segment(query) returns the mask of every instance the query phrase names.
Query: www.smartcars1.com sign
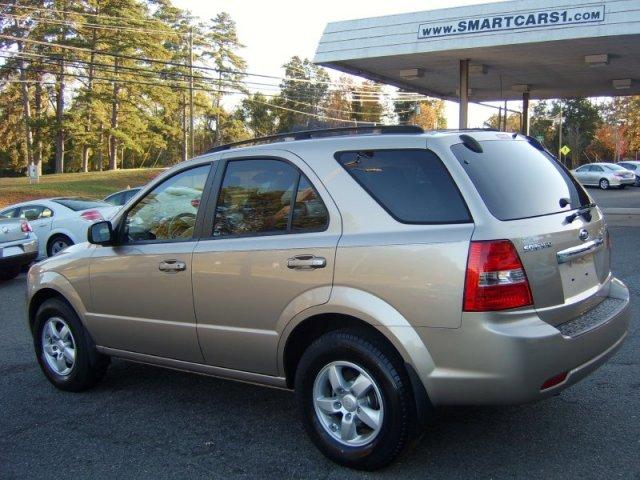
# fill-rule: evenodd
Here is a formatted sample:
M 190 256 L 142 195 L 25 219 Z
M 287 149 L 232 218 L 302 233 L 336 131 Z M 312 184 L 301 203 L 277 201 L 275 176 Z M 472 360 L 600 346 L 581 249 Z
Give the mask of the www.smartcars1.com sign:
M 418 39 L 429 39 L 448 36 L 468 34 L 516 30 L 565 25 L 603 22 L 605 15 L 604 5 L 597 6 L 589 6 L 559 9 L 550 9 L 510 14 L 502 14 L 465 18 L 444 22 L 437 22 L 420 24 L 418 34 Z

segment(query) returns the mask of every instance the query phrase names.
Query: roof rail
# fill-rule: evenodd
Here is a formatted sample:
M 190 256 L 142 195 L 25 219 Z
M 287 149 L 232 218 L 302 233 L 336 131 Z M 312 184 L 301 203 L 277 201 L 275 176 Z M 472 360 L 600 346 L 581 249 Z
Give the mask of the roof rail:
M 424 133 L 423 129 L 416 125 L 381 125 L 377 126 L 364 126 L 342 127 L 292 132 L 262 137 L 230 143 L 214 147 L 205 153 L 211 153 L 223 151 L 242 146 L 257 144 L 292 141 L 343 135 L 364 134 L 419 134 Z

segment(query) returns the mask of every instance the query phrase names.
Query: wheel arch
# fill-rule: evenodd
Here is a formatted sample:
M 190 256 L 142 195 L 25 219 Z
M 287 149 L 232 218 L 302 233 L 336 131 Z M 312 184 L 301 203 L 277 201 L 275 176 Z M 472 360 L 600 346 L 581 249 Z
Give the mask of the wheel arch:
M 36 283 L 30 278 L 28 284 L 28 304 L 27 306 L 28 324 L 31 331 L 38 308 L 46 301 L 52 298 L 57 298 L 68 304 L 76 313 L 84 325 L 84 315 L 86 309 L 82 300 L 71 284 L 65 277 L 58 273 L 49 271 L 44 273 L 38 277 Z M 33 285 L 37 283 L 37 288 Z
M 278 366 L 280 374 L 285 378 L 288 386 L 293 388 L 293 381 L 298 363 L 306 348 L 317 338 L 328 331 L 346 328 L 361 330 L 389 347 L 404 365 L 411 382 L 418 409 L 427 412 L 430 407 L 428 396 L 428 388 L 429 376 L 435 366 L 426 346 L 410 323 L 395 309 L 381 299 L 367 292 L 347 287 L 334 287 L 328 302 L 305 310 L 297 315 L 289 322 L 281 333 L 278 349 Z

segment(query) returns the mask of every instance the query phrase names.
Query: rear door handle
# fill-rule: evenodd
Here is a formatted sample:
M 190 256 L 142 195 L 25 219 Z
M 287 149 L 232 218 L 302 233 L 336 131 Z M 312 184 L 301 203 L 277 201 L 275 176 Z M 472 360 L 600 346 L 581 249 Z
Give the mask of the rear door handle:
M 173 273 L 186 270 L 186 264 L 183 262 L 175 260 L 168 260 L 160 262 L 159 266 L 159 270 L 163 272 L 169 273 Z
M 322 268 L 326 267 L 326 259 L 323 257 L 317 257 L 313 255 L 299 255 L 292 257 L 287 260 L 287 267 L 291 269 L 304 270 L 310 270 L 315 269 Z

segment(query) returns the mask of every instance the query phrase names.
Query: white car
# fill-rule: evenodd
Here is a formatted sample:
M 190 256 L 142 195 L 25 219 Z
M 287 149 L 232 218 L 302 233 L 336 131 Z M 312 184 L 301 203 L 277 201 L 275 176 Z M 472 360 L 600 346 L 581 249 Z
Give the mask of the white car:
M 39 257 L 53 256 L 71 245 L 87 241 L 87 234 L 88 228 L 92 223 L 110 218 L 120 209 L 104 202 L 77 197 L 61 197 L 57 198 L 40 199 L 12 205 L 0 211 L 0 216 L 25 219 L 29 222 L 39 241 Z
M 640 186 L 640 161 L 636 160 L 624 160 L 617 164 L 633 172 L 636 178 L 635 186 Z
M 613 187 L 623 188 L 628 185 L 634 185 L 635 181 L 635 174 L 623 167 L 617 164 L 604 162 L 598 162 L 584 165 L 572 171 L 575 177 L 585 186 L 597 186 L 604 190 Z

